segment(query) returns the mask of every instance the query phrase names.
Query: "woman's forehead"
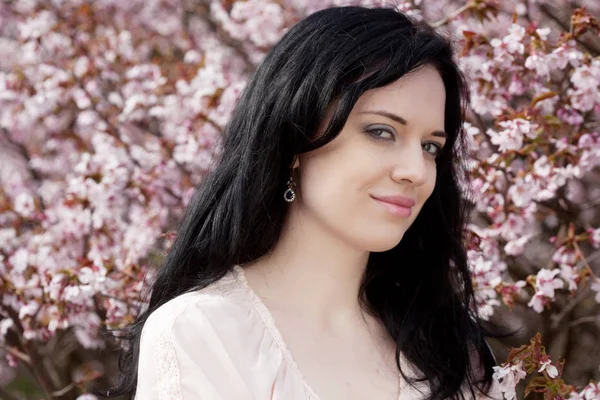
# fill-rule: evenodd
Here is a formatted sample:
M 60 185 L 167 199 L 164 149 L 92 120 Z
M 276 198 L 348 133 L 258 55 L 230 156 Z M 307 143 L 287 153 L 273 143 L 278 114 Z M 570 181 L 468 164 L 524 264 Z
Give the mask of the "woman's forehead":
M 443 81 L 438 71 L 433 66 L 426 66 L 415 71 L 409 73 L 388 85 L 370 90 L 364 93 L 357 102 L 355 107 L 358 111 L 362 111 L 362 108 L 380 105 L 382 106 L 386 103 L 405 103 L 408 105 L 415 103 L 416 100 L 427 101 L 436 100 L 445 102 L 446 93 Z

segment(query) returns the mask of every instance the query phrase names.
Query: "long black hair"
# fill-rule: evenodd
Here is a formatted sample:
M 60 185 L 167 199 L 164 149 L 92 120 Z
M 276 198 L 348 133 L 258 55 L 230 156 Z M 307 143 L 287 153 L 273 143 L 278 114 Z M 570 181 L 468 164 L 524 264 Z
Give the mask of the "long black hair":
M 462 123 L 468 95 L 464 79 L 455 61 L 451 42 L 423 23 L 414 21 L 396 10 L 385 8 L 339 7 L 316 12 L 293 26 L 267 54 L 247 84 L 224 132 L 221 157 L 218 164 L 197 190 L 182 219 L 175 240 L 154 281 L 148 307 L 127 330 L 128 345 L 120 357 L 120 380 L 110 392 L 113 396 L 135 393 L 141 330 L 149 314 L 168 301 L 185 292 L 205 287 L 227 274 L 234 265 L 252 262 L 267 253 L 277 244 L 288 207 L 282 196 L 294 156 L 324 146 L 338 135 L 357 100 L 366 91 L 390 84 L 408 73 L 426 65 L 435 67 L 443 80 L 446 92 L 445 130 L 448 134 L 447 142 L 437 161 L 437 178 L 434 191 L 399 244 L 390 251 L 371 253 L 359 294 L 362 306 L 381 321 L 397 345 L 396 360 L 400 369 L 400 352 L 423 373 L 421 381 L 428 381 L 432 400 L 464 398 L 465 386 L 474 396 L 474 387 L 487 392 L 492 381 L 493 355 L 483 338 L 492 334 L 486 331 L 473 307 L 474 295 L 463 239 L 464 227 L 469 208 L 458 181 L 462 169 L 460 152 L 464 149 Z M 323 135 L 315 135 L 330 106 L 334 110 L 329 124 Z

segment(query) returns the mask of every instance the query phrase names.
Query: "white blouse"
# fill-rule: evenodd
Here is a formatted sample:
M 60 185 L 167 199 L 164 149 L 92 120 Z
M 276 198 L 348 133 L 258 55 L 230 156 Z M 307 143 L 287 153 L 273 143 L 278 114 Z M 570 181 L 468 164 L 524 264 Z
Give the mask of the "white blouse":
M 301 374 L 276 325 L 273 318 L 265 305 L 250 287 L 240 266 L 235 266 L 233 270 L 218 281 L 202 289 L 183 294 L 167 302 L 152 313 L 147 320 L 141 334 L 136 400 L 243 400 L 247 399 L 264 400 L 321 400 Z M 428 392 L 428 386 L 422 382 L 415 389 L 402 379 L 399 400 L 422 399 Z M 414 373 L 414 369 L 401 357 L 402 367 L 405 372 Z M 493 399 L 503 399 L 495 385 L 490 393 Z

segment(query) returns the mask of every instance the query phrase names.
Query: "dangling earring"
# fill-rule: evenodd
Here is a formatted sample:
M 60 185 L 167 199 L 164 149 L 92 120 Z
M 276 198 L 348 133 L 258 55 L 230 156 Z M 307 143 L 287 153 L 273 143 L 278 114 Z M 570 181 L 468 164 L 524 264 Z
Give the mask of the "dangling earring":
M 296 184 L 293 178 L 293 173 L 290 173 L 290 177 L 286 184 L 288 187 L 283 196 L 285 201 L 288 202 L 293 202 L 295 199 L 296 195 L 294 189 L 292 189 L 296 187 Z

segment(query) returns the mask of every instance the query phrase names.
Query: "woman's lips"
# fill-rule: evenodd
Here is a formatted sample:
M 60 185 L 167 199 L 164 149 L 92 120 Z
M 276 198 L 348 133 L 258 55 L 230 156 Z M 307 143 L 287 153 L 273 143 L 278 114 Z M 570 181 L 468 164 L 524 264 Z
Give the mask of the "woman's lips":
M 412 212 L 412 208 L 416 203 L 415 201 L 409 198 L 401 196 L 396 196 L 394 197 L 373 197 L 373 199 L 383 206 L 387 210 L 394 215 L 401 217 L 406 218 L 410 217 Z

